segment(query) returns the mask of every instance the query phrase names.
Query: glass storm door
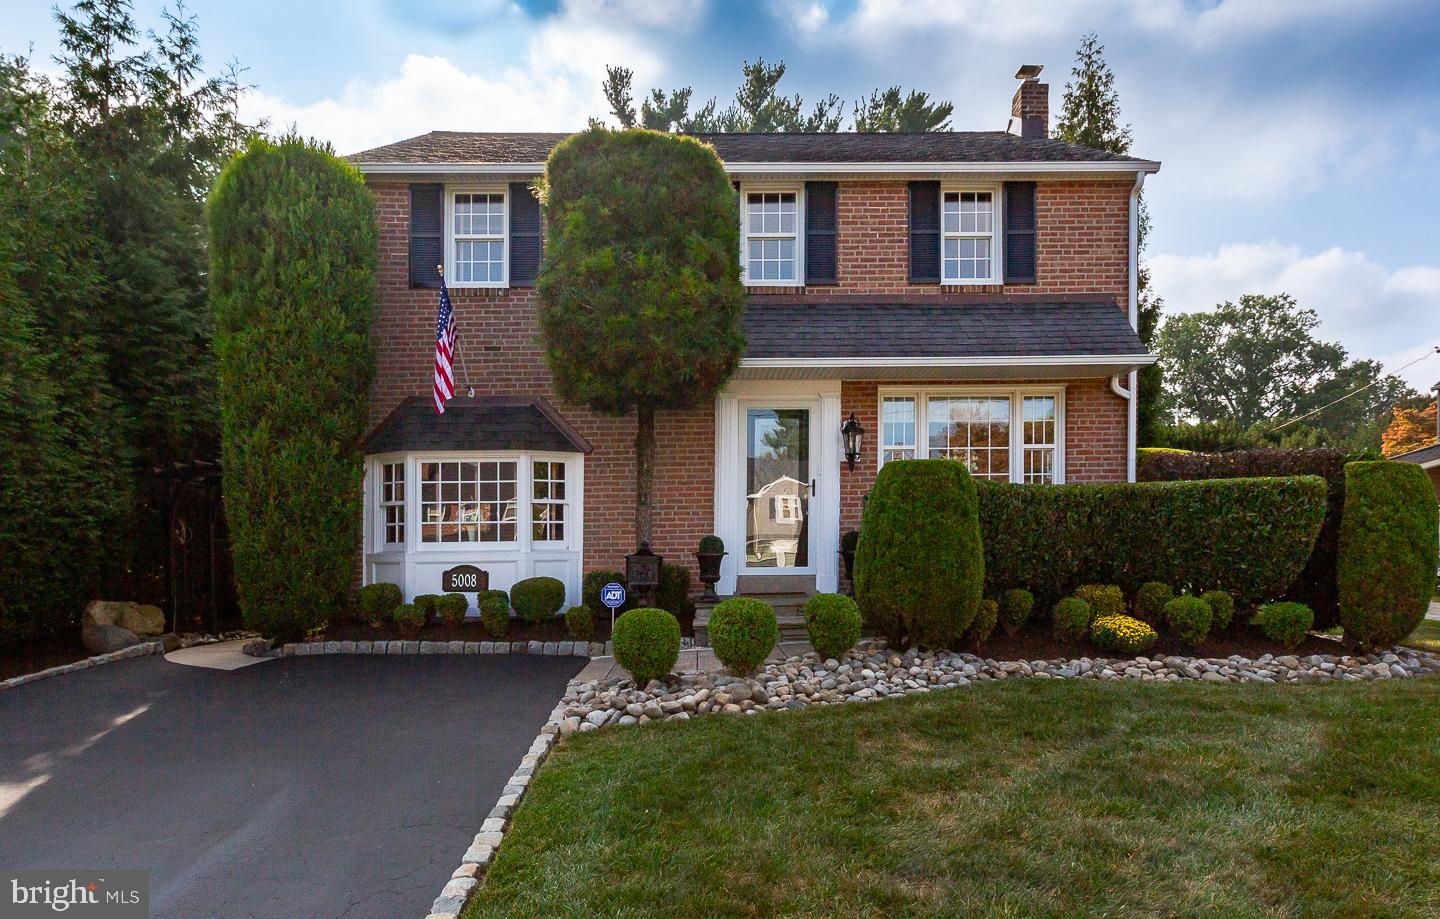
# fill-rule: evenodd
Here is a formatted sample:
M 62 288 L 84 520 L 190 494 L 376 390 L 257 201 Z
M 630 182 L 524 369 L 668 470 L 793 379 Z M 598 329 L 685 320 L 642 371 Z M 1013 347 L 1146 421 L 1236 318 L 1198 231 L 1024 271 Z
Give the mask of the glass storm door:
M 750 407 L 745 409 L 745 467 L 744 476 L 746 503 L 744 570 L 758 573 L 808 570 L 812 563 L 810 508 L 813 484 L 810 462 L 810 436 L 811 410 L 807 408 Z

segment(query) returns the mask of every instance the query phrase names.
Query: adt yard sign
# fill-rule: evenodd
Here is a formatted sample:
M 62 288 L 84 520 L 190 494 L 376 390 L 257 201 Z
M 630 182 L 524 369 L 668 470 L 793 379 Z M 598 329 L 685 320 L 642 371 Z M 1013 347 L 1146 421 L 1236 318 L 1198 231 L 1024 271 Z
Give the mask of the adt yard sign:
M 602 604 L 613 611 L 623 605 L 626 599 L 626 591 L 623 585 L 616 582 L 609 582 L 601 588 L 600 597 Z

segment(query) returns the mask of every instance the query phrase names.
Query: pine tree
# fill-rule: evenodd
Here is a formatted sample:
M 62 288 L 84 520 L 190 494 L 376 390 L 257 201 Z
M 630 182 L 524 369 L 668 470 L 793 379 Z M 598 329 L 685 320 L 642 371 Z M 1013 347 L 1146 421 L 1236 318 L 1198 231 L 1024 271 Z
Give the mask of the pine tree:
M 953 104 L 945 101 L 932 102 L 928 93 L 913 90 L 903 98 L 901 87 L 897 85 L 883 91 L 875 90 L 869 98 L 854 103 L 853 129 L 858 132 L 922 132 L 950 130 L 950 117 L 953 112 Z

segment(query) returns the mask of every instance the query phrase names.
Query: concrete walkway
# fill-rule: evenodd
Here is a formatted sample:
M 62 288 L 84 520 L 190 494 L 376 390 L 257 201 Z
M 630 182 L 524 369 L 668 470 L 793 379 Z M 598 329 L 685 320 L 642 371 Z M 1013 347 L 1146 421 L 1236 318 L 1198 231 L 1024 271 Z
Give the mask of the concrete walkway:
M 245 638 L 240 640 L 206 643 L 176 650 L 165 655 L 166 660 L 174 664 L 229 671 L 279 658 L 262 658 L 245 655 L 242 650 L 246 642 Z
M 1432 620 L 1440 620 L 1440 601 L 1431 601 L 1425 618 Z
M 680 651 L 675 670 L 679 674 L 716 672 L 725 669 L 711 649 L 706 647 Z M 622 676 L 628 678 L 628 671 L 618 665 L 612 656 L 593 658 L 575 679 L 584 682 Z M 788 657 L 813 653 L 813 649 L 808 641 L 780 642 L 766 660 L 782 661 Z

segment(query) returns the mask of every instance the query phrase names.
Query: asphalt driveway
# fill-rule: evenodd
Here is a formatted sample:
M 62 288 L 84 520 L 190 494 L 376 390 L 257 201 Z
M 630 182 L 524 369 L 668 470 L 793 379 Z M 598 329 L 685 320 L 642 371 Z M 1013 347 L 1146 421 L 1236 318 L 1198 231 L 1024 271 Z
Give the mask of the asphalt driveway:
M 229 672 L 175 665 L 158 656 L 133 659 L 0 692 L 0 867 L 148 869 L 153 917 L 423 917 L 582 660 L 523 656 L 357 656 L 289 657 Z

